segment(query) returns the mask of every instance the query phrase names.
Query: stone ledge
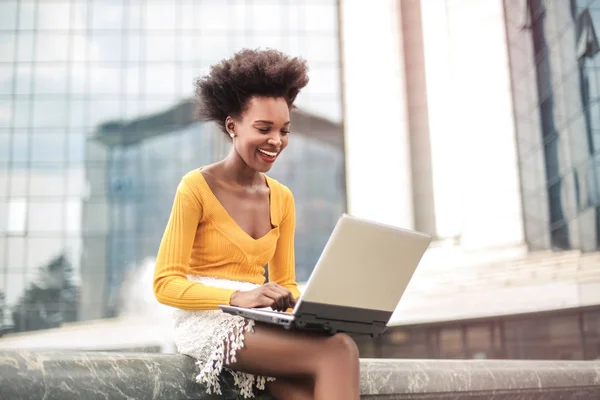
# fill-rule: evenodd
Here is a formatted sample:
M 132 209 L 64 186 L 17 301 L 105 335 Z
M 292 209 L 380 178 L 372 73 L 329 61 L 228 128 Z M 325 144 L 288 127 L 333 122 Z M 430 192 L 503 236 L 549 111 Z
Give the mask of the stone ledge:
M 228 388 L 233 383 L 229 380 L 224 381 L 225 397 L 207 395 L 202 387 L 194 383 L 195 366 L 192 359 L 179 355 L 142 353 L 1 351 L 0 356 L 0 399 L 26 399 L 66 400 L 75 399 L 168 399 L 172 400 L 205 399 L 235 399 Z M 600 399 L 600 361 L 515 361 L 493 360 L 417 360 L 363 359 L 361 363 L 361 390 L 363 399 L 426 399 L 430 400 L 469 399 L 519 400 L 544 399 Z M 267 394 L 258 399 L 272 399 Z

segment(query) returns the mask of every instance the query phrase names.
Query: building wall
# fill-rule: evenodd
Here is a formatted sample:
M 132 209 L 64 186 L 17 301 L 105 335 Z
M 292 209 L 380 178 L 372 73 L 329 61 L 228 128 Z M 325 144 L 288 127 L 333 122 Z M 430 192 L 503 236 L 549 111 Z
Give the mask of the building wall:
M 591 360 L 600 358 L 600 308 L 596 307 L 559 310 L 543 313 L 514 315 L 473 320 L 461 320 L 421 325 L 415 325 L 390 328 L 380 337 L 376 339 L 357 337 L 362 357 L 425 359 L 518 359 L 541 360 Z
M 597 39 L 591 32 L 600 24 L 599 1 L 569 1 L 557 2 L 537 0 L 524 1 L 504 0 L 505 5 L 513 93 L 514 98 L 524 216 L 527 242 L 531 248 L 576 249 L 586 251 L 599 249 L 599 180 L 600 166 L 598 162 L 600 142 L 597 133 L 600 122 L 596 101 L 599 94 L 596 82 L 599 77 L 596 66 L 599 51 Z
M 173 178 L 191 165 L 182 161 L 181 136 L 201 146 L 201 135 L 189 134 L 155 140 L 155 148 L 111 149 L 89 140 L 99 125 L 113 121 L 128 121 L 161 111 L 193 95 L 193 79 L 207 72 L 210 65 L 242 48 L 271 47 L 308 59 L 311 83 L 299 96 L 296 103 L 303 111 L 341 125 L 342 118 L 337 7 L 336 1 L 309 0 L 290 2 L 274 2 L 235 0 L 226 2 L 109 0 L 103 2 L 59 0 L 37 1 L 0 1 L 0 185 L 0 291 L 8 293 L 7 306 L 10 310 L 31 280 L 27 277 L 45 262 L 41 254 L 52 257 L 67 250 L 81 282 L 80 316 L 84 319 L 104 317 L 114 312 L 115 294 L 125 268 L 150 252 L 158 234 L 152 224 L 130 218 L 143 210 L 144 202 L 131 202 L 126 195 L 137 189 L 122 179 L 143 169 L 143 180 L 156 175 L 165 183 L 160 199 L 172 201 Z M 300 236 L 314 234 L 316 238 L 299 243 L 300 278 L 304 280 L 331 224 L 331 213 L 345 211 L 345 184 L 338 166 L 343 164 L 343 151 L 327 145 L 309 144 L 299 139 L 294 168 L 306 168 L 309 175 L 297 175 L 293 169 L 277 172 L 284 183 L 297 190 L 324 190 L 324 196 L 312 204 L 299 201 Z M 223 155 L 227 147 L 202 149 L 202 157 L 189 156 L 200 165 Z M 323 210 L 318 218 L 307 218 L 305 207 Z M 335 154 L 329 163 L 311 162 Z M 331 168 L 332 175 L 323 176 L 318 168 Z M 309 185 L 308 179 L 323 178 L 318 186 Z M 135 199 L 149 194 L 135 191 Z M 158 215 L 156 225 L 167 217 Z M 147 190 L 153 192 L 157 187 L 149 185 Z M 295 145 L 293 134 L 290 148 Z

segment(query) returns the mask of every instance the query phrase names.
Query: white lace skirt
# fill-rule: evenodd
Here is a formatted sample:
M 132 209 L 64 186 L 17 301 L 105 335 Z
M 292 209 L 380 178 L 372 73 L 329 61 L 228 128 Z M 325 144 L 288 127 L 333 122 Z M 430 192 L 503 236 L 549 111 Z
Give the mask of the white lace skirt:
M 274 381 L 276 378 L 258 376 L 229 369 L 225 366 L 236 361 L 236 351 L 244 347 L 244 332 L 253 332 L 254 322 L 245 318 L 224 313 L 220 310 L 200 311 L 194 311 L 177 309 L 174 313 L 174 339 L 178 352 L 195 358 L 200 371 L 196 377 L 196 381 L 206 386 L 208 393 L 222 394 L 218 378 L 224 369 L 233 376 L 235 384 L 244 398 L 254 398 L 253 387 L 264 390 L 267 381 Z M 210 277 L 188 276 L 189 280 L 216 287 L 238 290 L 251 290 L 259 286 L 255 284 Z

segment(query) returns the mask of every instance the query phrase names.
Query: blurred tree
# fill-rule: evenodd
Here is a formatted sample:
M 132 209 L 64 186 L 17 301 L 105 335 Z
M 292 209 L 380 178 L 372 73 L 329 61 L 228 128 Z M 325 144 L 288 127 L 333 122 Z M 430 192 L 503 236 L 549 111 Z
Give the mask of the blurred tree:
M 14 324 L 14 331 L 19 332 L 51 328 L 60 326 L 62 322 L 76 321 L 79 298 L 79 289 L 73 282 L 73 272 L 71 264 L 65 255 L 61 254 L 46 265 L 42 266 L 38 271 L 38 275 L 34 281 L 30 283 L 14 308 L 12 313 Z

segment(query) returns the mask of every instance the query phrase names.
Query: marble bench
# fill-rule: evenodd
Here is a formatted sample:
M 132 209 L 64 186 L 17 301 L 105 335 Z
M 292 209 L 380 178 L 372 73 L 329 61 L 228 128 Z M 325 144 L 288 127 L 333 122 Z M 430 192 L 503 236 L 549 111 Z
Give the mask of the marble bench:
M 99 399 L 167 399 L 171 400 L 198 399 L 236 399 L 228 388 L 233 383 L 227 379 L 223 382 L 224 396 L 207 395 L 203 388 L 194 382 L 195 366 L 191 359 L 182 355 L 146 353 L 0 351 L 0 399 L 90 400 Z M 539 399 L 600 399 L 600 361 L 515 361 L 493 360 L 425 360 L 363 359 L 361 363 L 361 390 L 363 399 L 425 399 L 430 400 L 467 399 L 471 400 L 488 399 L 500 400 Z M 267 394 L 257 399 L 272 399 Z

